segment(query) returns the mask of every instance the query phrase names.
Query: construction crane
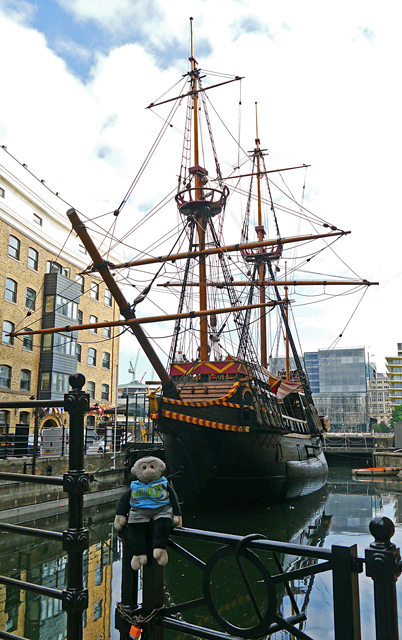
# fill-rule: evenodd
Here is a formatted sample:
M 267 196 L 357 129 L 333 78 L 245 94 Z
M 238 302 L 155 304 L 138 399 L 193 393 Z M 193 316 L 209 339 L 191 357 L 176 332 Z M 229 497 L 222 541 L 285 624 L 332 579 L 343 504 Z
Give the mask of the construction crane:
M 130 382 L 135 383 L 136 381 L 135 377 L 138 361 L 141 349 L 138 349 L 134 366 L 132 360 L 130 360 L 130 367 L 128 370 L 128 372 L 132 374 L 132 381 Z
M 147 372 L 145 372 L 142 377 L 140 381 L 140 384 L 143 382 L 144 378 L 145 377 Z

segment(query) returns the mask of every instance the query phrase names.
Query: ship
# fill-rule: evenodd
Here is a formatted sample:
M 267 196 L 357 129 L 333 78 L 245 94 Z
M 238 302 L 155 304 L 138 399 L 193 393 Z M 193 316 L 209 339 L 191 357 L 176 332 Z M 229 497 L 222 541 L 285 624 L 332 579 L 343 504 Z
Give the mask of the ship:
M 242 81 L 239 76 L 226 76 L 204 84 L 205 72 L 194 57 L 192 21 L 190 68 L 183 76 L 183 85 L 173 98 L 164 96 L 147 107 L 154 112 L 163 105 L 167 110 L 158 140 L 174 127 L 173 119 L 182 104 L 185 108 L 184 129 L 179 175 L 172 171 L 172 178 L 177 184 L 172 195 L 161 201 L 171 212 L 162 219 L 163 240 L 157 241 L 154 214 L 162 205 L 152 209 L 149 215 L 152 242 L 132 259 L 119 264 L 110 264 L 107 253 L 101 254 L 77 211 L 71 208 L 66 214 L 92 260 L 85 273 L 99 272 L 117 302 L 123 319 L 116 323 L 129 328 L 158 376 L 161 388 L 159 395 L 150 393 L 150 409 L 154 427 L 163 439 L 168 473 L 181 500 L 238 504 L 275 501 L 305 495 L 320 489 L 327 481 L 328 468 L 323 449 L 323 434 L 327 427 L 326 417 L 318 415 L 309 381 L 293 337 L 290 319 L 292 303 L 287 290 L 298 285 L 344 285 L 357 289 L 373 284 L 365 280 L 304 280 L 297 279 L 297 267 L 288 268 L 290 248 L 310 246 L 313 241 L 323 240 L 326 247 L 349 233 L 315 216 L 313 222 L 324 227 L 320 233 L 289 235 L 281 233 L 281 216 L 314 217 L 290 195 L 286 205 L 284 188 L 275 198 L 273 176 L 283 177 L 286 171 L 306 171 L 307 165 L 266 169 L 266 152 L 259 139 L 257 106 L 255 110 L 255 145 L 253 151 L 242 153 L 225 176 L 222 170 L 213 133 L 211 112 L 215 110 L 209 98 L 210 90 L 223 91 L 223 86 Z M 270 372 L 272 349 L 267 330 L 275 313 L 280 334 L 285 336 L 286 363 L 282 372 Z M 168 322 L 175 323 L 166 365 L 144 328 L 158 322 L 166 327 Z M 156 293 L 161 301 L 162 292 L 168 293 L 161 315 L 141 316 L 139 305 Z M 116 282 L 115 275 L 122 269 L 139 293 L 131 303 Z M 228 207 L 244 212 L 238 228 L 227 216 Z M 164 176 L 172 164 L 170 155 L 158 164 L 158 172 Z M 136 184 L 136 178 L 114 215 L 119 217 Z M 151 274 L 149 283 L 143 287 L 144 273 Z M 171 229 L 166 227 L 169 215 L 173 220 Z M 76 325 L 73 330 L 87 329 L 87 325 Z M 211 161 L 207 168 L 207 142 Z M 242 197 L 245 202 L 243 209 L 237 203 Z M 223 240 L 228 230 L 231 243 Z M 143 173 L 148 165 L 145 161 L 139 173 Z

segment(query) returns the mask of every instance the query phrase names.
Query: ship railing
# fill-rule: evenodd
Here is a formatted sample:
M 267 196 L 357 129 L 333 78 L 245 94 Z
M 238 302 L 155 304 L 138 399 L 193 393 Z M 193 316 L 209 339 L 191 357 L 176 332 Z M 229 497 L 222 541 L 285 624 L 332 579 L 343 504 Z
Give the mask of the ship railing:
M 357 545 L 333 545 L 327 548 L 272 541 L 259 534 L 252 534 L 245 537 L 193 529 L 174 529 L 169 546 L 180 558 L 181 581 L 189 587 L 180 589 L 181 595 L 191 592 L 193 598 L 174 604 L 175 594 L 179 589 L 179 585 L 164 581 L 164 569 L 153 561 L 145 565 L 139 573 L 132 570 L 130 563 L 132 552 L 123 529 L 121 601 L 116 607 L 115 626 L 120 632 L 120 640 L 128 640 L 143 633 L 146 640 L 163 640 L 164 629 L 206 640 L 229 640 L 266 638 L 274 633 L 284 631 L 292 637 L 304 640 L 319 640 L 323 635 L 313 637 L 307 634 L 304 624 L 307 618 L 304 605 L 300 610 L 295 597 L 297 590 L 294 583 L 328 572 L 332 574 L 333 637 L 337 640 L 361 640 L 359 588 L 359 574 L 365 569 L 367 576 L 372 578 L 374 585 L 374 606 L 376 630 L 376 640 L 399 640 L 396 585 L 402 566 L 399 550 L 391 541 L 395 528 L 391 520 L 383 516 L 370 522 L 370 531 L 374 538 L 363 558 L 358 556 Z M 288 596 L 292 608 L 291 615 L 286 618 L 281 614 L 280 600 L 284 593 Z M 200 548 L 204 557 L 207 542 L 216 545 L 207 560 L 197 557 L 194 550 Z M 284 571 L 281 560 L 286 554 L 297 557 L 300 561 L 288 565 L 288 570 Z M 233 603 L 244 608 L 235 619 L 231 613 Z M 171 563 L 177 559 L 169 552 Z M 220 583 L 229 573 L 225 584 Z M 183 547 L 187 541 L 190 550 Z M 238 620 L 244 621 L 244 625 L 238 625 Z M 210 620 L 212 626 L 204 626 Z M 236 570 L 239 575 L 232 579 Z M 198 570 L 198 581 L 194 578 Z
M 84 611 L 88 608 L 88 589 L 84 589 L 83 576 L 83 554 L 89 547 L 89 531 L 83 527 L 83 501 L 84 493 L 88 492 L 90 482 L 93 478 L 84 471 L 84 416 L 89 411 L 90 403 L 89 395 L 82 390 L 86 378 L 81 374 L 72 374 L 69 379 L 72 390 L 65 394 L 63 400 L 39 400 L 0 402 L 0 409 L 12 408 L 17 409 L 63 408 L 69 415 L 70 429 L 70 440 L 68 470 L 62 477 L 6 472 L 0 472 L 0 480 L 58 486 L 68 495 L 69 506 L 68 513 L 68 529 L 63 532 L 57 532 L 8 523 L 0 523 L 0 531 L 15 533 L 51 540 L 59 541 L 67 555 L 67 587 L 63 590 L 0 575 L 0 585 L 4 585 L 56 599 L 62 601 L 62 608 L 67 614 L 67 640 L 82 640 Z M 11 640 L 25 640 L 19 636 L 0 629 L 0 638 Z

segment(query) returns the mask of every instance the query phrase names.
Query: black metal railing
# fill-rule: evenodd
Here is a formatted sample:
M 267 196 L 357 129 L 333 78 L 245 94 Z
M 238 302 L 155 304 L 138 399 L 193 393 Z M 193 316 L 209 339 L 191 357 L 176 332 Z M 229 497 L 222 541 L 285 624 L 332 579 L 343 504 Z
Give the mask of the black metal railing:
M 90 476 L 84 471 L 84 416 L 89 410 L 89 395 L 82 391 L 86 378 L 81 374 L 77 373 L 70 376 L 69 380 L 72 390 L 67 393 L 62 401 L 28 401 L 0 403 L 0 408 L 17 408 L 60 407 L 69 413 L 70 423 L 70 440 L 68 470 L 62 477 L 33 475 L 1 472 L 0 479 L 4 480 L 35 483 L 61 486 L 68 495 L 68 529 L 62 533 L 54 532 L 17 525 L 0 523 L 0 530 L 60 541 L 63 549 L 67 554 L 67 586 L 65 590 L 55 589 L 0 575 L 0 584 L 13 586 L 19 589 L 39 593 L 62 601 L 62 608 L 67 614 L 67 640 L 83 640 L 83 612 L 88 606 L 88 593 L 83 584 L 83 553 L 89 546 L 88 530 L 83 527 L 83 496 L 89 489 Z M 0 630 L 0 638 L 16 640 L 25 640 L 19 636 Z
M 357 556 L 357 545 L 332 545 L 331 549 L 271 541 L 258 533 L 244 537 L 183 528 L 173 530 L 169 547 L 199 569 L 199 597 L 176 604 L 166 599 L 163 569 L 153 561 L 143 567 L 141 604 L 138 606 L 138 574 L 131 569 L 130 562 L 132 553 L 123 529 L 122 578 L 122 599 L 116 610 L 115 625 L 120 633 L 120 640 L 138 637 L 139 629 L 147 640 L 162 640 L 164 628 L 210 640 L 227 640 L 231 638 L 262 638 L 282 630 L 301 640 L 315 640 L 299 627 L 306 619 L 305 611 L 299 609 L 291 587 L 293 581 L 326 572 L 332 572 L 334 627 L 334 640 L 361 640 L 359 588 L 359 575 L 365 565 L 366 573 L 374 581 L 374 606 L 376 621 L 376 640 L 398 640 L 396 583 L 402 568 L 399 550 L 390 542 L 395 529 L 392 521 L 384 517 L 374 519 L 370 524 L 370 530 L 375 540 L 366 551 L 364 559 Z M 221 590 L 218 577 L 211 579 L 213 571 L 229 557 L 238 568 L 247 602 L 253 614 L 245 619 L 248 624 L 254 619 L 254 626 L 238 626 L 225 615 L 229 607 L 214 600 Z M 220 547 L 205 562 L 175 541 L 188 541 L 193 549 L 194 542 L 203 547 L 206 542 L 218 543 Z M 183 621 L 183 614 L 196 611 L 199 607 L 207 607 L 208 616 L 220 630 Z M 256 584 L 251 584 L 243 565 L 246 560 L 258 575 L 259 590 L 264 586 L 265 596 L 263 608 L 254 591 Z M 286 618 L 279 614 L 277 590 L 287 594 L 292 606 L 292 615 Z M 298 568 L 284 571 L 280 559 L 285 553 L 307 560 L 298 564 Z M 183 575 L 188 587 L 193 587 L 194 577 Z M 235 589 L 229 601 L 239 596 Z M 267 556 L 271 556 L 270 570 L 267 566 Z

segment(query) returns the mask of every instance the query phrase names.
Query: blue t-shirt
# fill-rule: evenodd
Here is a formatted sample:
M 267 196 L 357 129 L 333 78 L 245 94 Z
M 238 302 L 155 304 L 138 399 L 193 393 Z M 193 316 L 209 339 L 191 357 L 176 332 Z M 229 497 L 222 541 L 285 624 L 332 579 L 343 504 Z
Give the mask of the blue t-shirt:
M 130 501 L 130 506 L 136 508 L 147 508 L 153 509 L 170 504 L 168 491 L 167 489 L 168 481 L 163 475 L 162 477 L 147 484 L 144 483 L 138 480 L 131 482 L 130 488 L 131 492 Z

